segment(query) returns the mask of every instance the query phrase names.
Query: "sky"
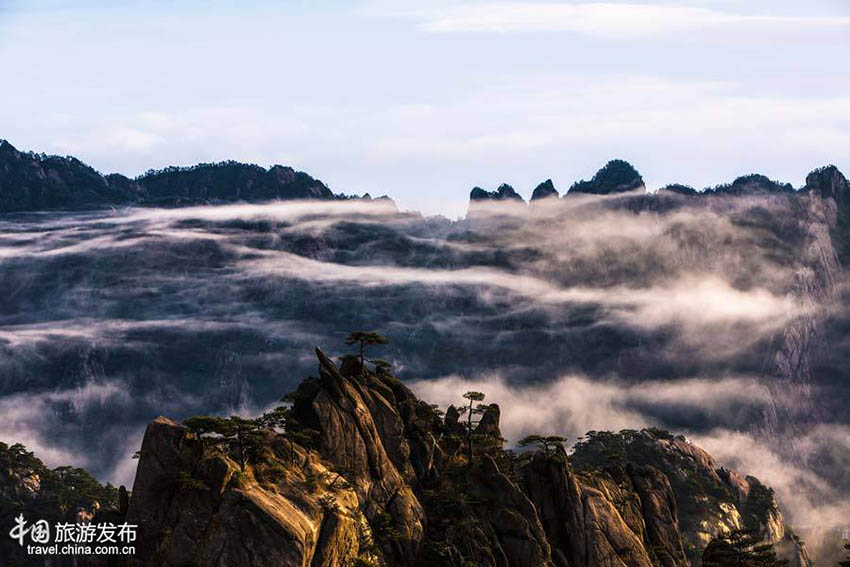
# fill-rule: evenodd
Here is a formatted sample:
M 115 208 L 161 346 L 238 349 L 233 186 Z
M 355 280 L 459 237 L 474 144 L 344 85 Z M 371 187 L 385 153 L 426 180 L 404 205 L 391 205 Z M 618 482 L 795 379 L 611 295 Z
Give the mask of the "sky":
M 101 171 L 135 176 L 151 168 L 232 159 L 268 166 L 278 163 L 303 169 L 338 192 L 390 194 L 402 208 L 455 217 L 465 212 L 469 190 L 476 185 L 491 189 L 506 181 L 527 198 L 537 183 L 550 177 L 561 192 L 614 157 L 633 162 L 651 189 L 676 181 L 705 188 L 754 171 L 800 186 L 811 169 L 830 163 L 850 173 L 850 3 L 846 0 L 752 0 L 560 2 L 406 1 L 220 2 L 0 0 L 0 136 L 22 150 L 74 155 Z

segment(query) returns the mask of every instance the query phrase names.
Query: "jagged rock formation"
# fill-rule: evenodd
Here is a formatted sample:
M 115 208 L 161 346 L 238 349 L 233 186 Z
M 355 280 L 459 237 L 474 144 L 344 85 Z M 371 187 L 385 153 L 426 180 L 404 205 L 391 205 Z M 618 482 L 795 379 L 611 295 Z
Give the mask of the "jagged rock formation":
M 259 166 L 230 161 L 213 164 L 201 164 L 186 168 L 172 167 L 157 171 L 151 171 L 134 180 L 119 174 L 103 175 L 75 158 L 20 152 L 5 140 L 0 140 L 0 212 L 15 212 L 60 209 L 89 209 L 107 206 L 140 205 L 165 205 L 169 206 L 244 201 L 263 201 L 297 199 L 332 199 L 336 197 L 322 182 L 292 168 L 276 165 L 267 170 Z
M 487 191 L 479 187 L 474 187 L 470 193 L 470 201 L 500 201 L 511 200 L 520 202 L 524 202 L 524 199 L 515 191 L 513 187 L 507 184 L 501 184 L 496 191 Z
M 771 544 L 786 537 L 786 529 L 771 491 L 755 480 L 717 467 L 709 455 L 683 440 L 657 430 L 590 435 L 569 458 L 563 449 L 516 454 L 501 450 L 498 406 L 489 406 L 475 430 L 472 461 L 467 461 L 463 427 L 456 409 L 450 407 L 444 419 L 386 371 L 357 373 L 351 365 L 340 369 L 317 349 L 319 377 L 305 380 L 294 395 L 293 418 L 304 431 L 316 430 L 314 449 L 285 433 L 264 432 L 263 450 L 242 471 L 232 453 L 212 450 L 187 428 L 165 418 L 157 418 L 146 431 L 127 519 L 141 525 L 136 564 L 168 567 L 186 565 L 367 566 L 461 565 L 574 567 L 676 567 L 698 564 L 699 552 L 713 535 L 745 526 L 756 527 Z
M 543 199 L 550 197 L 558 197 L 559 195 L 551 179 L 547 179 L 547 180 L 539 184 L 534 190 L 531 197 L 531 201 Z
M 649 540 L 664 545 L 664 565 L 680 565 L 686 556 L 692 564 L 697 564 L 702 550 L 714 537 L 740 529 L 757 529 L 763 540 L 775 544 L 783 543 L 788 532 L 772 491 L 752 476 L 742 477 L 737 473 L 718 466 L 709 454 L 681 438 L 656 430 L 624 431 L 619 433 L 593 432 L 577 444 L 571 462 L 576 470 L 593 475 L 595 471 L 604 471 L 604 481 L 616 483 L 619 488 L 638 493 L 644 514 L 645 526 L 637 531 L 649 534 Z M 670 546 L 670 542 L 680 542 L 681 546 Z

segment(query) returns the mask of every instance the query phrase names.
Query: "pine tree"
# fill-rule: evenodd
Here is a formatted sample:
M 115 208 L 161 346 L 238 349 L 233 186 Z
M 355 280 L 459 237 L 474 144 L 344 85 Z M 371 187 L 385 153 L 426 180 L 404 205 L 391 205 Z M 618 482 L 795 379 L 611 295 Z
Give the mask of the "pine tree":
M 762 542 L 757 530 L 740 529 L 725 535 L 720 535 L 710 542 L 703 552 L 702 559 L 703 567 L 784 567 L 788 565 L 788 561 L 777 557 L 772 544 Z
M 226 418 L 214 416 L 195 416 L 185 420 L 183 424 L 196 434 L 205 446 L 216 446 L 228 452 L 235 452 L 241 469 L 244 473 L 246 465 L 258 455 L 262 445 L 263 434 L 261 431 L 262 427 L 259 421 L 233 416 Z
M 351 331 L 344 342 L 349 345 L 359 344 L 360 374 L 365 373 L 365 346 L 388 344 L 389 340 L 385 336 L 373 331 L 358 331 Z
M 552 456 L 556 454 L 558 448 L 563 448 L 563 446 L 566 441 L 566 437 L 556 436 L 529 435 L 518 442 L 519 446 L 525 447 L 535 445 L 548 456 Z
M 483 414 L 488 407 L 482 404 L 475 406 L 475 402 L 482 402 L 485 398 L 485 394 L 475 391 L 469 391 L 462 395 L 469 403 L 460 409 L 460 414 L 467 413 L 467 422 L 465 425 L 465 433 L 467 449 L 467 458 L 471 466 L 474 455 L 473 446 L 473 436 L 475 423 L 473 421 L 473 416 Z

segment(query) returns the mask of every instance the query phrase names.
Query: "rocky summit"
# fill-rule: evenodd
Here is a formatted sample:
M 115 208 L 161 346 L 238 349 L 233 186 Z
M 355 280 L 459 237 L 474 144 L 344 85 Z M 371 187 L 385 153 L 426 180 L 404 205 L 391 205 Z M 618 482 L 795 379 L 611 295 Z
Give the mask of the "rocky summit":
M 633 166 L 624 160 L 616 159 L 610 161 L 594 175 L 590 181 L 581 180 L 572 185 L 566 195 L 568 196 L 583 193 L 601 195 L 626 192 L 644 188 L 643 178 Z
M 530 436 L 522 442 L 529 450 L 504 450 L 499 425 L 500 408 L 494 404 L 471 405 L 485 396 L 469 392 L 460 408 L 450 406 L 444 414 L 416 396 L 380 362 L 373 368 L 348 356 L 339 367 L 317 348 L 318 376 L 306 379 L 282 406 L 254 420 L 200 416 L 178 423 L 162 416 L 147 425 L 129 505 L 125 493 L 87 482 L 85 498 L 57 500 L 55 494 L 67 494 L 57 476 L 21 447 L 0 447 L 0 474 L 4 511 L 17 511 L 36 502 L 60 515 L 89 514 L 139 525 L 136 552 L 132 558 L 111 558 L 112 564 L 165 567 L 200 566 L 337 566 L 678 567 L 702 565 L 702 553 L 711 543 L 745 530 L 796 566 L 808 565 L 806 552 L 785 522 L 771 490 L 758 480 L 718 466 L 709 454 L 680 437 L 661 430 L 590 432 L 567 454 L 561 438 Z M 99 557 L 81 557 L 76 565 L 104 565 Z M 81 474 L 62 471 L 79 485 Z
M 547 180 L 539 184 L 534 190 L 531 197 L 531 201 L 543 199 L 550 197 L 558 197 L 558 193 L 551 179 L 547 179 Z
M 479 187 L 474 187 L 470 193 L 470 201 L 504 201 L 511 200 L 520 202 L 524 202 L 523 198 L 517 193 L 511 185 L 505 184 L 501 184 L 496 191 L 487 191 Z

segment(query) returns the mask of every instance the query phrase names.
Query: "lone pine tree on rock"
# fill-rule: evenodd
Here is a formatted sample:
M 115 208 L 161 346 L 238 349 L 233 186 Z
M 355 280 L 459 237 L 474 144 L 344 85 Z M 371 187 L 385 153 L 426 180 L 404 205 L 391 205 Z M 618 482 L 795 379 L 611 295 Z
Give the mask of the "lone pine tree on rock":
M 352 345 L 359 344 L 360 373 L 363 374 L 365 370 L 365 347 L 368 346 L 388 344 L 389 340 L 384 336 L 379 333 L 372 331 L 364 331 L 359 330 L 350 332 L 345 341 L 346 345 Z
M 470 464 L 473 458 L 473 439 L 474 427 L 476 424 L 473 420 L 473 415 L 482 415 L 488 407 L 479 403 L 476 407 L 474 402 L 482 402 L 485 398 L 485 394 L 475 391 L 469 391 L 462 395 L 468 401 L 468 405 L 464 406 L 459 410 L 461 414 L 467 413 L 467 422 L 465 428 L 465 432 L 467 448 L 467 457 Z
M 525 437 L 518 442 L 519 446 L 524 447 L 535 446 L 546 454 L 546 456 L 552 456 L 556 453 L 558 448 L 562 449 L 567 438 L 559 436 L 544 436 L 533 434 Z

